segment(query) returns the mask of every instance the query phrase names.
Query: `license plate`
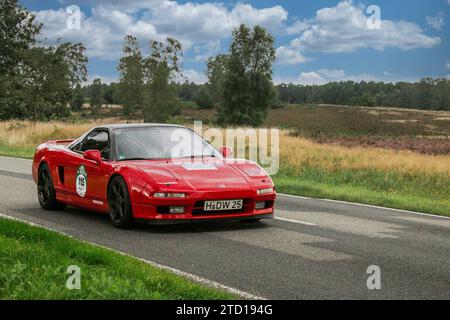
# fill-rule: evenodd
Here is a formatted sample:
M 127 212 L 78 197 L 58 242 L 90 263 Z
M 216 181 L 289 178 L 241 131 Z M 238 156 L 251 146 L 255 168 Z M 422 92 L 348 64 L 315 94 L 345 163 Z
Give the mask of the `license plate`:
M 232 210 L 237 210 L 242 209 L 243 203 L 243 199 L 238 199 L 240 200 L 225 200 L 209 201 L 205 201 L 204 206 L 204 211 L 211 211 Z

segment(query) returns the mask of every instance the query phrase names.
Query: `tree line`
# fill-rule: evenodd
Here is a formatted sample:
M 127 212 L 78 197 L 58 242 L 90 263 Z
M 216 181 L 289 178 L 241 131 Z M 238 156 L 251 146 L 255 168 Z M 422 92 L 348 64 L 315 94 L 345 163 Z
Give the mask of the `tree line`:
M 450 80 L 442 78 L 424 78 L 417 82 L 399 82 L 395 83 L 373 82 L 356 82 L 352 81 L 334 82 L 321 85 L 281 84 L 271 87 L 272 92 L 270 104 L 270 108 L 277 108 L 287 104 L 324 104 L 356 106 L 406 108 L 413 109 L 450 111 Z M 175 85 L 179 100 L 193 102 L 195 107 L 202 109 L 211 109 L 219 106 L 219 98 L 214 95 L 214 89 L 210 83 L 200 84 L 187 81 L 183 83 L 176 83 Z M 117 84 L 112 82 L 109 86 L 105 85 L 105 93 L 111 98 L 111 91 L 116 91 Z M 85 90 L 85 95 L 89 98 L 89 90 Z M 108 101 L 105 96 L 105 103 L 113 103 Z M 118 99 L 114 99 L 114 103 L 119 103 Z
M 306 104 L 305 103 L 346 105 L 372 107 L 376 106 L 406 108 L 422 109 L 429 110 L 445 110 L 450 111 L 450 80 L 442 78 L 435 79 L 431 78 L 426 78 L 414 83 L 406 82 L 388 83 L 378 82 L 358 82 L 350 81 L 329 83 L 322 85 L 305 85 L 281 84 L 277 86 L 280 101 L 284 103 Z

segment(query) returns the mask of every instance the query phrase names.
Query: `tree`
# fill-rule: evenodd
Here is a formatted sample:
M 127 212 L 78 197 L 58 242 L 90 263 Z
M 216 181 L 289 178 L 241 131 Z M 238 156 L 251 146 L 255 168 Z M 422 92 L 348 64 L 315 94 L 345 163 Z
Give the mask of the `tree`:
M 23 61 L 24 53 L 36 43 L 36 37 L 39 33 L 42 27 L 43 26 L 35 21 L 35 16 L 20 5 L 19 5 L 17 0 L 0 0 L 0 44 L 0 75 L 14 73 L 16 67 Z
M 84 48 L 81 44 L 59 43 L 54 46 L 36 46 L 36 38 L 41 29 L 42 25 L 35 22 L 35 16 L 13 0 L 0 0 L 1 7 L 0 14 L 0 87 L 2 94 L 0 98 L 0 119 L 16 118 L 24 118 L 32 115 L 33 120 L 67 116 L 69 112 L 69 106 L 75 86 L 86 79 L 86 67 L 87 59 L 84 55 Z
M 73 89 L 72 100 L 70 106 L 72 111 L 77 111 L 77 112 L 81 111 L 82 107 L 83 107 L 84 99 L 83 91 L 80 84 L 77 84 L 74 90 Z
M 18 0 L 0 0 L 0 80 L 0 119 L 19 118 L 24 118 L 27 114 L 27 104 L 25 100 L 26 95 L 23 90 L 23 80 L 19 74 L 20 69 L 24 62 L 24 57 L 27 52 L 36 42 L 36 37 L 40 32 L 42 25 L 36 22 L 34 15 L 18 4 Z
M 263 122 L 266 116 L 272 100 L 272 64 L 275 58 L 274 38 L 269 34 L 262 27 L 256 26 L 251 30 L 243 24 L 233 31 L 233 41 L 230 48 L 230 52 L 226 65 L 223 83 L 222 101 L 219 111 L 219 121 L 228 124 L 246 125 L 257 126 Z
M 190 82 L 186 80 L 183 84 L 179 84 L 178 86 L 179 98 L 186 101 L 194 101 L 195 96 L 197 92 L 199 89 L 200 85 L 195 84 L 194 82 Z
M 227 69 L 227 64 L 229 60 L 229 56 L 224 54 L 220 54 L 215 57 L 209 58 L 207 62 L 207 69 L 206 73 L 208 80 L 211 95 L 214 101 L 219 102 L 222 100 L 223 94 L 223 81 L 225 77 L 225 73 Z
M 110 85 L 104 84 L 102 85 L 103 97 L 103 99 L 107 105 L 116 103 L 117 93 L 117 84 L 113 82 L 109 84 Z
M 156 41 L 151 41 L 151 54 L 143 60 L 145 86 L 145 90 L 143 102 L 144 108 L 144 122 L 165 122 L 175 110 L 177 97 L 176 92 L 176 88 L 172 83 L 174 76 L 180 72 L 179 54 L 181 53 L 181 43 L 177 40 L 173 38 L 167 38 L 166 44 Z
M 69 105 L 73 98 L 73 89 L 82 82 L 86 80 L 87 72 L 86 67 L 87 59 L 84 55 L 85 48 L 80 44 L 63 43 L 55 46 L 43 47 L 35 47 L 28 50 L 23 58 L 25 62 L 20 71 L 20 76 L 23 83 L 23 90 L 29 110 L 32 115 L 33 120 L 66 117 L 70 110 Z
M 194 98 L 195 103 L 202 109 L 212 109 L 214 106 L 214 102 L 210 92 L 210 86 L 206 85 L 202 85 L 197 91 Z
M 90 103 L 92 110 L 92 114 L 97 115 L 98 115 L 99 112 L 103 103 L 103 99 L 102 86 L 101 79 L 97 78 L 98 79 L 94 79 L 94 80 L 91 87 L 91 99 Z
M 129 115 L 134 113 L 138 110 L 142 108 L 143 102 L 144 71 L 143 68 L 143 58 L 137 39 L 130 35 L 125 36 L 125 43 L 123 49 L 123 55 L 120 61 L 118 69 L 120 76 L 118 88 L 118 97 L 123 106 L 124 115 Z

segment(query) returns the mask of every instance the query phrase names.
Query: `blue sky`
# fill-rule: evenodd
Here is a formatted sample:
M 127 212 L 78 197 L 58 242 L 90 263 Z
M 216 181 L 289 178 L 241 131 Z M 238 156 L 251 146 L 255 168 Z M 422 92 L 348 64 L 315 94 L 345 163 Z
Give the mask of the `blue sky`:
M 264 26 L 275 36 L 277 57 L 274 66 L 274 81 L 310 84 L 344 80 L 415 81 L 423 77 L 450 77 L 450 0 L 425 1 L 421 0 L 336 1 L 302 0 L 276 1 L 269 0 L 247 1 L 220 1 L 120 0 L 43 0 L 21 0 L 22 5 L 35 12 L 39 20 L 44 23 L 44 42 L 53 43 L 59 38 L 69 41 L 84 43 L 87 48 L 90 79 L 99 77 L 108 82 L 117 80 L 117 65 L 125 34 L 137 35 L 144 52 L 150 39 L 164 40 L 168 35 L 178 38 L 184 45 L 183 74 L 188 80 L 201 83 L 205 81 L 205 62 L 208 57 L 227 50 L 232 29 L 241 23 Z M 68 7 L 74 5 L 80 7 L 79 24 L 66 24 L 79 16 L 69 12 Z M 366 10 L 372 5 L 378 6 L 381 20 Z

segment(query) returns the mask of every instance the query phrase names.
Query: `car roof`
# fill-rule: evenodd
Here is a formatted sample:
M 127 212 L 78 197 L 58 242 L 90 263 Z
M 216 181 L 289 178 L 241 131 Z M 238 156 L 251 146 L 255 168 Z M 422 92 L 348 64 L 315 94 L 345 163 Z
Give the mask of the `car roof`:
M 176 127 L 185 128 L 184 126 L 171 124 L 153 123 L 135 123 L 131 124 L 112 124 L 100 126 L 95 129 L 106 129 L 110 130 L 117 129 L 136 128 L 155 127 Z

